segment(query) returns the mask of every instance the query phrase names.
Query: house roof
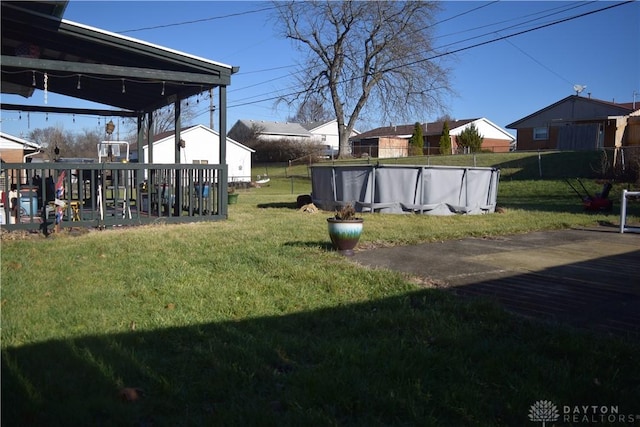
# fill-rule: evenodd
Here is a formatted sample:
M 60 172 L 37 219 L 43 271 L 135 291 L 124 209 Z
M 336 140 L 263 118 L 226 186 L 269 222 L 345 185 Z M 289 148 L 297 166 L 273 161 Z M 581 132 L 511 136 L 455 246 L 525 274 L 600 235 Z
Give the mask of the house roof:
M 359 140 L 384 137 L 407 138 L 411 137 L 414 131 L 415 123 L 413 124 L 398 125 L 381 127 L 359 134 L 356 139 Z M 441 135 L 444 127 L 444 121 L 437 122 L 430 122 L 423 125 L 423 135 L 428 136 Z M 474 119 L 456 120 L 448 121 L 450 131 L 480 119 Z
M 37 143 L 30 141 L 2 132 L 0 132 L 0 139 L 4 145 L 5 142 L 22 145 L 25 149 L 34 150 L 41 150 L 41 145 Z
M 243 119 L 238 121 L 248 129 L 252 128 L 254 126 L 258 126 L 260 129 L 260 134 L 267 135 L 298 136 L 296 137 L 311 137 L 311 133 L 300 124 L 298 123 L 281 122 L 261 121 L 247 120 Z
M 613 116 L 623 116 L 631 114 L 634 110 L 632 103 L 617 103 L 605 101 L 589 97 L 584 97 L 576 95 L 571 95 L 556 102 L 506 126 L 507 128 L 514 129 L 546 125 L 553 121 L 560 123 L 568 121 L 601 119 Z
M 2 55 L 1 59 L 2 81 L 2 92 L 31 97 L 35 87 L 44 91 L 44 76 L 48 81 L 48 91 L 121 109 L 119 113 L 108 111 L 110 115 L 135 116 L 137 112 L 149 112 L 215 87 L 229 85 L 231 76 L 238 68 L 110 32 L 62 19 L 68 1 L 1 1 L 1 7 Z M 69 112 L 90 114 L 95 110 L 83 110 L 60 107 L 13 105 L 2 104 L 2 108 L 29 111 Z
M 335 119 L 331 119 L 333 120 L 317 121 L 305 123 L 301 123 L 302 128 L 303 127 L 307 130 L 311 132 L 316 129 L 326 125 L 338 121 Z
M 157 141 L 162 140 L 170 136 L 176 135 L 175 134 L 175 130 L 167 130 L 169 131 L 164 131 L 157 134 L 153 135 L 152 139 L 154 143 Z M 181 133 L 183 133 L 198 125 L 193 125 L 181 129 Z

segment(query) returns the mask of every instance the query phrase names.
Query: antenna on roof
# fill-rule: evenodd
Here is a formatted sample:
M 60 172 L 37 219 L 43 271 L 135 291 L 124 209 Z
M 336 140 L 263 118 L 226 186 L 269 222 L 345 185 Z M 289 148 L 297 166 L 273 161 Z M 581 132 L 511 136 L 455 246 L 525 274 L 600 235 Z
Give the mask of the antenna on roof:
M 584 85 L 575 84 L 573 87 L 573 88 L 576 92 L 576 95 L 580 96 L 578 95 L 588 86 Z

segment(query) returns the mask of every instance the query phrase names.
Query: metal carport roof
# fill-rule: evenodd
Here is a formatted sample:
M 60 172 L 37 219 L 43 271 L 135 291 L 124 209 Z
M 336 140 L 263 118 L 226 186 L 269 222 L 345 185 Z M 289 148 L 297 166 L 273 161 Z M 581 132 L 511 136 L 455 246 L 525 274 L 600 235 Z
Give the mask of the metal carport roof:
M 0 61 L 2 78 L 2 92 L 30 96 L 36 88 L 125 110 L 133 115 L 150 112 L 215 87 L 223 88 L 230 84 L 230 77 L 238 68 L 155 45 L 135 39 L 62 19 L 68 1 L 23 2 L 1 1 L 1 16 L 2 54 Z M 80 112 L 67 107 L 29 107 L 2 104 L 2 108 L 38 111 Z

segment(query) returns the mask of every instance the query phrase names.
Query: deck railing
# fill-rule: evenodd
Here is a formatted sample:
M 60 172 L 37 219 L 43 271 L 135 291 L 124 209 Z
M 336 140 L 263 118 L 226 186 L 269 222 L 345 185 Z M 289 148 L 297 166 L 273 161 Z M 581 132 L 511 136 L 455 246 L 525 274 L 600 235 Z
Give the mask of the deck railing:
M 53 228 L 70 227 L 97 227 L 146 224 L 160 221 L 170 223 L 219 220 L 227 218 L 227 165 L 192 164 L 82 163 L 2 163 L 0 171 L 0 224 L 8 230 L 40 230 L 48 234 Z

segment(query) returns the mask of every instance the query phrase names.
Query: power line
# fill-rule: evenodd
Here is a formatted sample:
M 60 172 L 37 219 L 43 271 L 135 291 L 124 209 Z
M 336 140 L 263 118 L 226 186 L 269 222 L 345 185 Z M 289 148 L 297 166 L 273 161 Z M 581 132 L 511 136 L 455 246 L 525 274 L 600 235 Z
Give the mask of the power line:
M 634 2 L 636 0 L 629 0 L 624 2 L 615 4 L 591 11 L 539 25 L 535 27 L 520 31 L 505 36 L 501 36 L 496 38 L 446 52 L 417 60 L 412 62 L 406 63 L 383 70 L 382 72 L 387 72 L 439 58 L 475 48 L 511 38 L 520 35 L 574 20 L 580 18 Z M 272 96 L 252 102 L 248 102 L 232 105 L 228 105 L 228 108 L 234 108 L 247 105 L 280 99 L 280 98 L 299 95 L 305 91 L 295 91 L 282 95 Z M 344 83 L 363 77 L 359 76 L 344 80 L 338 83 Z
M 548 71 L 565 82 L 569 84 L 574 84 L 565 78 L 541 62 L 531 55 L 526 52 L 522 49 L 506 38 L 505 41 L 523 54 Z M 495 33 L 501 36 L 501 34 L 497 32 Z
M 166 24 L 160 25 L 127 30 L 119 31 L 114 32 L 120 34 L 129 33 L 150 30 L 167 28 L 172 27 L 192 24 L 211 21 L 246 15 L 270 10 L 274 9 L 276 6 L 259 9 L 234 13 L 226 15 L 212 17 L 176 23 Z
M 577 8 L 582 7 L 595 2 L 595 0 L 590 2 L 579 2 L 568 7 L 566 6 L 556 7 L 533 13 L 516 18 L 509 19 L 490 24 L 485 25 L 445 35 L 441 37 L 473 31 L 479 29 L 534 16 L 546 13 L 545 15 L 497 30 L 502 31 L 512 28 L 516 28 L 523 25 L 545 18 Z M 456 45 L 464 42 L 481 38 L 487 36 L 495 34 L 497 31 L 493 31 L 453 42 L 440 46 L 436 49 L 441 50 L 447 47 Z M 467 14 L 497 3 L 497 0 L 463 12 L 437 22 L 433 26 L 449 21 L 453 19 Z M 257 86 L 290 76 L 291 72 L 289 74 L 252 85 L 251 87 Z M 423 53 L 416 53 L 410 56 L 422 58 L 428 52 L 433 52 L 435 48 Z M 237 102 L 265 96 L 267 94 L 261 94 L 237 100 Z M 229 93 L 245 90 L 239 87 L 238 89 L 230 90 Z M 288 87 L 292 89 L 300 85 L 296 84 Z M 290 68 L 294 65 L 289 65 L 281 68 Z M 425 31 L 429 26 L 421 28 Z M 551 14 L 546 12 L 556 11 Z M 261 72 L 259 70 L 252 73 Z M 273 70 L 269 68 L 267 71 Z
M 476 11 L 485 7 L 491 6 L 491 5 L 499 2 L 501 0 L 494 0 L 494 1 L 481 5 L 466 11 L 453 16 L 442 20 L 435 23 L 433 26 L 438 25 L 443 23 L 454 19 L 465 15 Z
M 501 31 L 538 20 L 572 10 L 577 8 L 584 7 L 596 2 L 595 0 L 587 2 L 585 1 L 580 1 L 573 5 L 569 6 L 564 5 L 532 13 L 515 18 L 512 18 L 471 28 L 458 31 L 440 36 L 440 38 L 448 37 L 453 35 L 465 33 L 514 21 L 542 14 L 543 13 L 554 11 L 553 13 L 549 13 L 545 15 L 504 28 Z M 491 34 L 490 32 L 484 35 Z
M 428 61 L 434 59 L 474 48 L 489 44 L 527 33 L 552 26 L 604 11 L 610 9 L 634 2 L 636 0 L 628 0 L 628 1 L 616 4 L 592 11 L 587 12 L 577 15 L 540 25 L 536 27 L 521 31 L 511 34 L 465 47 L 426 58 L 402 65 L 403 66 L 415 65 L 415 64 Z M 384 71 L 391 71 L 401 67 L 399 66 L 389 68 Z

